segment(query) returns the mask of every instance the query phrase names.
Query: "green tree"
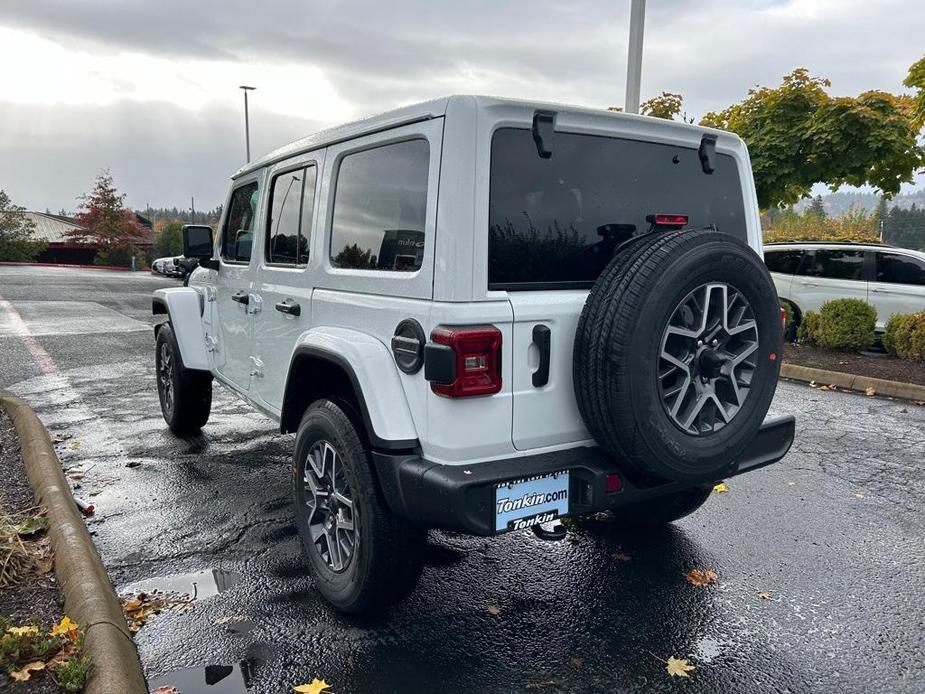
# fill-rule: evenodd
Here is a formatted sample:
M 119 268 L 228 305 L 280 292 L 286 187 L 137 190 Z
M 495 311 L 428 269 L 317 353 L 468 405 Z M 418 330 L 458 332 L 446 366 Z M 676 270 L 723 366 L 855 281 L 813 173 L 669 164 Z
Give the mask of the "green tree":
M 374 269 L 376 266 L 376 260 L 369 249 L 363 251 L 356 243 L 351 245 L 347 245 L 332 259 L 335 267 L 357 269 Z
M 815 217 L 818 219 L 823 220 L 828 217 L 823 200 L 821 195 L 818 195 L 813 198 L 811 203 L 807 211 L 807 215 Z
M 74 241 L 95 243 L 97 247 L 97 256 L 95 260 L 98 264 L 129 264 L 135 242 L 148 237 L 148 230 L 138 224 L 134 212 L 123 208 L 125 194 L 118 194 L 109 170 L 104 170 L 97 176 L 92 193 L 79 197 L 80 209 L 75 218 L 83 227 L 69 232 L 68 236 Z
M 921 129 L 925 124 L 925 55 L 910 67 L 908 74 L 903 83 L 905 86 L 917 89 L 918 93 L 910 98 L 911 102 L 911 116 L 914 127 Z
M 43 241 L 34 238 L 35 223 L 25 215 L 25 208 L 12 203 L 9 197 L 4 191 L 0 189 L 0 261 L 31 261 L 48 245 Z
M 681 113 L 682 105 L 682 95 L 668 92 L 661 92 L 663 93 L 644 102 L 640 105 L 640 114 L 648 116 L 672 120 Z
M 917 141 L 919 129 L 907 104 L 909 97 L 899 97 L 880 91 L 865 92 L 856 97 L 831 97 L 826 91 L 830 85 L 829 80 L 812 77 L 806 69 L 800 67 L 784 78 L 782 85 L 776 88 L 762 87 L 750 90 L 746 99 L 720 112 L 707 113 L 700 124 L 736 132 L 749 146 L 759 205 L 763 208 L 793 203 L 808 195 L 813 185 L 822 182 L 836 189 L 842 185 L 870 185 L 889 197 L 898 193 L 902 183 L 911 182 L 915 172 L 925 161 L 925 150 Z
M 163 220 L 159 220 L 155 227 L 154 252 L 155 257 L 176 256 L 181 254 L 183 250 L 182 239 L 182 229 L 183 223 L 178 220 L 167 221 Z

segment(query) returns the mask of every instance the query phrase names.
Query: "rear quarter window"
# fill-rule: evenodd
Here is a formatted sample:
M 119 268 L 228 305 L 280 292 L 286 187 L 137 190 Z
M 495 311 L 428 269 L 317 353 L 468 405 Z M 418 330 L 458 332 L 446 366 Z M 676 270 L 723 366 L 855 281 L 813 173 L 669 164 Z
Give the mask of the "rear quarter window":
M 590 286 L 610 261 L 618 244 L 633 235 L 644 233 L 651 228 L 646 216 L 657 214 L 686 214 L 691 228 L 711 226 L 746 240 L 747 230 L 739 172 L 732 156 L 717 154 L 714 174 L 703 173 L 696 149 L 620 138 L 556 132 L 550 159 L 539 158 L 530 129 L 501 128 L 493 134 L 491 152 L 489 234 L 489 288 L 510 290 L 582 287 Z

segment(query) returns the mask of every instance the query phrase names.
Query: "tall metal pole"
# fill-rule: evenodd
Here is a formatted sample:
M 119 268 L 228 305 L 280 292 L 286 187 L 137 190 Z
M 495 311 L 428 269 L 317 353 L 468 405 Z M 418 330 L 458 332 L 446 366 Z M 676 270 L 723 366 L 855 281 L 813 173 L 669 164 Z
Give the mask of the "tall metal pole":
M 645 0 L 631 0 L 630 23 L 628 47 L 628 54 L 626 88 L 625 111 L 634 114 L 639 112 L 642 59 L 645 12 Z
M 250 149 L 249 126 L 248 97 L 248 92 L 257 89 L 254 87 L 242 85 L 239 87 L 244 93 L 244 104 L 245 126 L 246 152 L 246 162 L 250 163 Z

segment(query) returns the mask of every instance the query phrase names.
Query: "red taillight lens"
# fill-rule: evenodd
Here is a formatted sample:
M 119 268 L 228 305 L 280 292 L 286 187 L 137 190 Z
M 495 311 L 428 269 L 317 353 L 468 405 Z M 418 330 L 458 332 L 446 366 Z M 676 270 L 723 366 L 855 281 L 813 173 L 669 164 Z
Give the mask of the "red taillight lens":
M 501 370 L 501 353 L 502 335 L 499 329 L 493 326 L 448 327 L 439 326 L 431 333 L 431 340 L 435 343 L 451 348 L 455 357 L 455 368 L 453 380 L 447 383 L 431 382 L 431 388 L 435 394 L 453 398 L 495 394 L 502 388 Z
M 623 489 L 623 481 L 619 474 L 613 473 L 609 473 L 605 475 L 605 492 L 608 494 L 619 492 Z

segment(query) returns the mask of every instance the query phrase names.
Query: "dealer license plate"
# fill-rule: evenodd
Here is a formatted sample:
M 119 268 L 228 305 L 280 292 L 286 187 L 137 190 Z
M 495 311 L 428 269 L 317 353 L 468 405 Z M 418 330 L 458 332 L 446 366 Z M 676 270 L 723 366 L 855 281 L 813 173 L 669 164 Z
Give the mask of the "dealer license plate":
M 495 489 L 495 532 L 524 529 L 539 523 L 545 523 L 568 514 L 569 504 L 569 471 L 561 471 L 550 474 L 507 482 L 497 485 Z

